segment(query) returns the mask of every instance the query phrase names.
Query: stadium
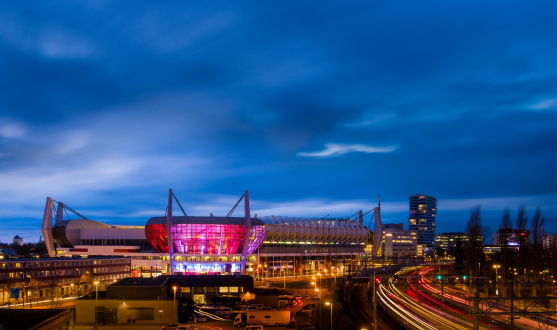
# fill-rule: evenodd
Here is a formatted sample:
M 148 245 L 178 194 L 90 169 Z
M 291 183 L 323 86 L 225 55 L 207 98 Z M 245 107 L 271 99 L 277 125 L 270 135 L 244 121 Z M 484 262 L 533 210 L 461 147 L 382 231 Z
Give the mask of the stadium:
M 245 217 L 219 216 L 190 216 L 181 210 L 185 216 L 172 216 L 172 194 L 170 190 L 167 216 L 149 218 L 143 225 L 131 226 L 112 225 L 88 219 L 61 202 L 48 197 L 43 218 L 42 231 L 50 256 L 126 256 L 132 258 L 132 277 L 154 277 L 164 274 L 244 274 L 256 277 L 290 276 L 323 272 L 327 269 L 331 272 L 344 273 L 348 264 L 357 266 L 371 235 L 369 228 L 364 225 L 361 211 L 356 219 L 308 218 L 274 216 L 256 217 L 249 216 L 249 196 L 245 195 Z M 63 215 L 69 211 L 77 215 L 79 219 L 63 220 Z

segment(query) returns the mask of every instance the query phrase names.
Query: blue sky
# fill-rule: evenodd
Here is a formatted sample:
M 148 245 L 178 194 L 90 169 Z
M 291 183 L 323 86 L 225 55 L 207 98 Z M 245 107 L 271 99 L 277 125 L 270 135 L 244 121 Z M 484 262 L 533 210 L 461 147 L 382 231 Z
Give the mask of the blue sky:
M 47 195 L 62 201 L 87 217 L 113 224 L 144 224 L 149 217 L 164 215 L 168 187 L 173 189 L 189 215 L 226 214 L 245 190 L 249 188 L 253 214 L 292 216 L 346 216 L 373 208 L 381 193 L 384 222 L 407 222 L 409 195 L 422 192 L 438 197 L 438 231 L 463 230 L 472 207 L 481 204 L 484 225 L 496 228 L 506 207 L 515 214 L 519 205 L 524 204 L 530 217 L 539 205 L 551 232 L 557 232 L 557 62 L 557 3 L 553 1 L 510 2 L 506 1 L 357 2 L 353 3 L 295 2 L 191 2 L 93 1 L 89 2 L 59 1 L 44 3 L 22 1 L 0 4 L 0 241 L 7 241 L 17 234 L 36 242 Z

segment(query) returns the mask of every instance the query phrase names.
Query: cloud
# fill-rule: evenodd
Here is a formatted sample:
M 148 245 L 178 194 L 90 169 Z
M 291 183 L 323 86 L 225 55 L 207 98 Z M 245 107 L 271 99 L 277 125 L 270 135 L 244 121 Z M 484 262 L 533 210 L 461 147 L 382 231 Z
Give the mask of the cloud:
M 324 150 L 320 151 L 310 152 L 299 152 L 295 155 L 302 157 L 318 157 L 316 158 L 335 157 L 340 156 L 344 154 L 356 152 L 367 153 L 389 153 L 397 149 L 395 146 L 381 147 L 370 146 L 361 144 L 347 144 L 327 143 Z
M 529 109 L 536 110 L 552 110 L 557 109 L 557 98 L 553 99 L 551 99 L 542 101 L 538 103 L 534 104 L 529 107 Z
M 16 124 L 5 124 L 1 126 L 0 127 L 0 136 L 11 139 L 24 137 L 26 129 L 20 125 Z

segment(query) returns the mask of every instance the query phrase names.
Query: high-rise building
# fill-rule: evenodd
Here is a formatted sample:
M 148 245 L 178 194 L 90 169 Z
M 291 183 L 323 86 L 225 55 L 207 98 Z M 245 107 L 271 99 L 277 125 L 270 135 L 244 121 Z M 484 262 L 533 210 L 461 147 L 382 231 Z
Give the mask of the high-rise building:
M 428 249 L 432 249 L 434 244 L 436 227 L 437 200 L 432 196 L 421 194 L 414 195 L 411 195 L 409 199 L 409 229 L 417 231 L 418 241 L 418 252 L 423 251 L 424 254 Z

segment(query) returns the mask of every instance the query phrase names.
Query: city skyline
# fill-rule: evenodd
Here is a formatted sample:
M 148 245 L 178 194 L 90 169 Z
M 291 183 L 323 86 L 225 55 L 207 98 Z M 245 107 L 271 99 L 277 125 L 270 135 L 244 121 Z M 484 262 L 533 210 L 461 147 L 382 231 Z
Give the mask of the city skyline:
M 408 223 L 408 196 L 423 193 L 438 198 L 437 232 L 463 231 L 473 206 L 482 205 L 482 225 L 497 229 L 505 208 L 510 208 L 513 224 L 520 205 L 525 205 L 528 218 L 539 205 L 550 233 L 557 232 L 557 177 L 553 174 L 557 158 L 557 93 L 553 88 L 557 83 L 556 2 L 486 4 L 478 1 L 447 4 L 441 1 L 425 4 L 355 4 L 351 6 L 253 3 L 243 6 L 222 2 L 216 5 L 180 3 L 161 5 L 121 2 L 35 4 L 26 2 L 0 4 L 0 49 L 3 91 L 0 101 L 0 241 L 9 242 L 18 234 L 27 242 L 38 241 L 46 197 L 63 202 L 87 217 L 110 224 L 143 224 L 151 217 L 164 215 L 167 189 L 172 188 L 189 215 L 226 215 L 247 188 L 250 192 L 253 214 L 290 216 L 339 217 L 374 208 L 380 193 L 383 222 Z

